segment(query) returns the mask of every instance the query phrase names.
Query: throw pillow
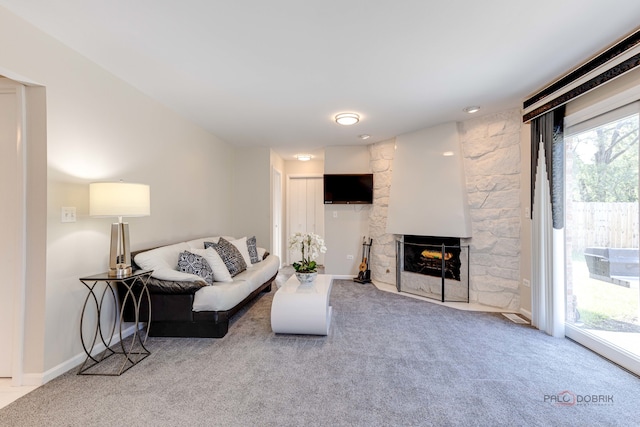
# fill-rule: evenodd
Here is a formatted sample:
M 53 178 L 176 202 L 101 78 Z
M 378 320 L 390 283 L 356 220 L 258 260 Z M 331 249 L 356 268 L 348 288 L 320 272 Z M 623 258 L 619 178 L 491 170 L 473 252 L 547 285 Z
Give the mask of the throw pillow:
M 215 282 L 232 282 L 233 280 L 225 264 L 218 253 L 214 248 L 210 247 L 206 249 L 195 249 L 197 248 L 190 249 L 190 253 L 191 252 L 202 257 L 207 261 L 213 272 L 213 277 Z
M 203 278 L 207 284 L 213 284 L 214 275 L 209 263 L 202 256 L 186 251 L 180 253 L 177 268 L 178 271 L 194 274 Z
M 247 239 L 246 242 L 248 251 L 250 258 L 251 263 L 254 264 L 260 262 L 261 259 L 259 257 L 257 247 L 256 237 L 252 235 L 252 237 Z
M 246 269 L 247 265 L 242 255 L 234 245 L 225 239 L 221 237 L 217 244 L 212 242 L 204 242 L 205 248 L 211 247 L 216 250 L 225 264 L 231 276 L 233 277 Z
M 252 263 L 247 244 L 247 237 L 243 237 L 239 239 L 231 239 L 233 240 L 225 239 L 236 247 L 242 256 L 247 266 L 251 266 Z

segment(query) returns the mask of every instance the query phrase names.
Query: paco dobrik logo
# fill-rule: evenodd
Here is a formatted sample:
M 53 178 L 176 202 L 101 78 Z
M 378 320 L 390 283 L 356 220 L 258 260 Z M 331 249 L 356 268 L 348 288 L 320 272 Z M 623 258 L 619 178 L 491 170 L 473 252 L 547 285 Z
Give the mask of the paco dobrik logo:
M 590 395 L 592 394 L 582 395 L 576 394 L 568 390 L 564 390 L 556 394 L 548 395 L 544 395 L 544 402 L 552 403 L 558 406 L 566 406 L 585 405 L 589 404 L 594 405 L 610 405 L 614 403 L 613 399 L 613 395 Z
M 576 394 L 573 393 L 567 390 L 565 390 L 557 394 L 558 401 L 558 405 L 563 406 L 574 406 L 576 403 L 577 398 Z

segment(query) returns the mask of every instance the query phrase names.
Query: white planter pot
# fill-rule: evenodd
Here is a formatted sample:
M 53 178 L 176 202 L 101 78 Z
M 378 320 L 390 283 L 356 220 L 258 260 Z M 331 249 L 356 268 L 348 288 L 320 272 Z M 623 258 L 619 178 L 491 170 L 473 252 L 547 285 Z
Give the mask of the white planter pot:
M 318 273 L 316 272 L 309 273 L 305 273 L 295 272 L 295 274 L 297 278 L 301 285 L 303 285 L 310 284 L 314 282 L 316 278 Z

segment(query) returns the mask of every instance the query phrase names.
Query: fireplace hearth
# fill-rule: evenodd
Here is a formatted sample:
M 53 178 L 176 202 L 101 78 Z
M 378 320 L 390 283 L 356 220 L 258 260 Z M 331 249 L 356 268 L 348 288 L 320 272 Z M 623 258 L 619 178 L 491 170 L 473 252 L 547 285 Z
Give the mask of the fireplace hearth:
M 460 238 L 448 237 L 404 235 L 397 240 L 397 290 L 443 301 L 469 302 L 469 246 L 462 243 Z

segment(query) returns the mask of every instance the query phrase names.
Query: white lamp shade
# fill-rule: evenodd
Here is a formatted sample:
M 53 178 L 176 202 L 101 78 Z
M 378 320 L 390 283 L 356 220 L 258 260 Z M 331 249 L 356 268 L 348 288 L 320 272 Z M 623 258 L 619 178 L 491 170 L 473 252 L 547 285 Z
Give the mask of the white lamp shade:
M 142 184 L 119 182 L 90 183 L 90 216 L 97 217 L 138 217 L 150 215 L 150 186 Z

